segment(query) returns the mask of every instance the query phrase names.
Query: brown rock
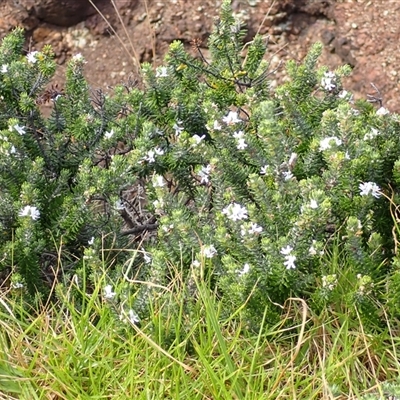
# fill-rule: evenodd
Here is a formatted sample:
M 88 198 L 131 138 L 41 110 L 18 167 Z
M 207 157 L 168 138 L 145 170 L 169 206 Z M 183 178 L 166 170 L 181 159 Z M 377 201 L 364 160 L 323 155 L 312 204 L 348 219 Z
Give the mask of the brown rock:
M 36 17 L 41 21 L 61 26 L 71 26 L 83 20 L 96 12 L 95 8 L 90 4 L 89 0 L 21 0 L 20 5 L 30 12 L 33 12 Z M 98 8 L 107 3 L 107 0 L 93 0 L 94 3 Z
M 55 30 L 48 26 L 39 26 L 33 33 L 33 40 L 36 42 L 46 42 L 48 38 L 54 31 Z
M 3 36 L 15 27 L 20 26 L 29 31 L 33 29 L 39 25 L 39 22 L 37 18 L 20 5 L 15 5 L 15 2 L 8 0 L 4 1 L 0 0 L 0 34 Z
M 340 57 L 343 61 L 344 63 L 348 64 L 353 67 L 357 64 L 356 60 L 353 55 L 352 50 L 352 43 L 350 39 L 346 37 L 340 37 L 342 38 L 335 39 L 334 44 L 335 51 Z

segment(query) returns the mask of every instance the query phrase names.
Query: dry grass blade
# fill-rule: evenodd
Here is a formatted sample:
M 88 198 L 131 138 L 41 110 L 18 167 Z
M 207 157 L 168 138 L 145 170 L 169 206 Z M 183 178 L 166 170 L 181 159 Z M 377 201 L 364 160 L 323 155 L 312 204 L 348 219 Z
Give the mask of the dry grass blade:
M 300 332 L 298 336 L 298 341 L 290 360 L 288 364 L 282 370 L 272 389 L 272 393 L 276 390 L 287 370 L 293 367 L 293 364 L 297 357 L 300 351 L 303 341 L 307 319 L 308 308 L 307 304 L 303 299 L 299 298 L 288 298 L 286 302 L 300 302 L 302 306 L 302 320 Z
M 259 26 L 258 30 L 257 31 L 257 35 L 258 35 L 265 22 L 269 15 L 272 8 L 275 4 L 276 0 L 273 0 L 268 10 Z
M 132 61 L 136 69 L 136 72 L 139 73 L 140 69 L 140 63 L 138 55 L 134 47 L 129 35 L 123 22 L 120 14 L 114 0 L 111 0 L 112 5 L 123 27 L 125 33 L 129 41 L 132 52 L 130 52 L 122 39 L 98 7 L 94 4 L 93 0 L 89 0 L 90 4 L 93 6 L 96 11 L 102 18 L 107 24 L 110 29 L 117 38 L 124 49 Z

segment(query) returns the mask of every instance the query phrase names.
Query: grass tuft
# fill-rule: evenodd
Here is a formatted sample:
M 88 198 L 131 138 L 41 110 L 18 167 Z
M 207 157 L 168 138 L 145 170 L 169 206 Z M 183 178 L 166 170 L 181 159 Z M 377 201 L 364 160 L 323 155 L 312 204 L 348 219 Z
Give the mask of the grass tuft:
M 303 299 L 291 299 L 285 304 L 286 316 L 279 325 L 269 327 L 265 312 L 259 332 L 251 332 L 237 314 L 226 316 L 216 296 L 205 282 L 195 280 L 195 295 L 192 302 L 188 302 L 185 281 L 175 267 L 176 278 L 170 286 L 157 289 L 159 294 L 151 300 L 151 314 L 138 325 L 122 321 L 115 311 L 115 305 L 103 298 L 104 276 L 88 295 L 74 280 L 64 296 L 59 294 L 57 303 L 48 303 L 34 316 L 16 296 L 5 293 L 1 296 L 0 331 L 0 391 L 15 399 L 133 399 L 187 398 L 195 399 L 359 399 L 369 393 L 384 395 L 381 382 L 394 380 L 399 376 L 398 355 L 399 339 L 392 336 L 390 322 L 386 331 L 375 335 L 365 333 L 361 319 L 351 320 L 348 315 L 325 311 L 318 315 L 313 313 Z M 70 295 L 71 291 L 81 291 L 82 304 L 76 304 Z

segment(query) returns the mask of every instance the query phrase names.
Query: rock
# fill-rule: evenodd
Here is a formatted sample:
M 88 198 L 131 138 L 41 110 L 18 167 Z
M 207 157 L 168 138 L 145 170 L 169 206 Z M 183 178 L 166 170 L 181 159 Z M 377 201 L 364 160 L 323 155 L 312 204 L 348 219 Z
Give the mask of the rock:
M 335 38 L 334 43 L 335 53 L 338 54 L 343 61 L 344 63 L 348 64 L 353 67 L 358 63 L 353 55 L 352 48 L 353 50 L 353 48 L 351 39 L 350 39 L 346 37 L 341 37 L 336 39 Z
M 11 31 L 14 27 L 19 26 L 23 27 L 25 30 L 29 31 L 35 28 L 39 25 L 39 21 L 36 17 L 29 13 L 26 9 L 19 5 L 15 5 L 15 2 L 9 0 L 4 1 L 0 0 L 0 34 L 2 38 L 7 32 Z
M 20 0 L 20 6 L 26 9 L 29 13 L 34 15 L 38 20 L 60 26 L 72 26 L 85 19 L 89 16 L 95 14 L 96 12 L 95 8 L 90 4 L 89 0 Z M 93 0 L 93 3 L 99 8 L 105 5 L 109 1 L 105 0 Z
M 34 43 L 43 43 L 51 45 L 52 49 L 56 56 L 56 57 L 60 57 L 65 50 L 66 52 L 66 47 L 63 38 L 62 32 L 58 31 L 62 28 L 47 24 L 42 24 L 38 28 L 33 31 L 32 37 Z M 60 60 L 57 61 L 60 63 Z

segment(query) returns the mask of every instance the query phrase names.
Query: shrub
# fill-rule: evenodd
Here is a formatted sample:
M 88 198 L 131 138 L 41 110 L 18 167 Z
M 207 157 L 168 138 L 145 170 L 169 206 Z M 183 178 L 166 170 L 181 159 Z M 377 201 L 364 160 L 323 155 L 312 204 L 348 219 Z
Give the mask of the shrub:
M 19 273 L 31 294 L 46 293 L 45 277 L 51 280 L 49 273 L 55 273 L 62 262 L 64 271 L 77 269 L 81 266 L 84 247 L 92 238 L 119 228 L 122 223 L 114 205 L 122 188 L 133 182 L 134 177 L 130 175 L 124 158 L 115 155 L 111 166 L 110 161 L 116 151 L 110 148 L 121 135 L 128 138 L 118 125 L 117 116 L 119 111 L 117 102 L 106 103 L 106 96 L 100 91 L 91 94 L 83 74 L 84 59 L 79 55 L 74 56 L 67 68 L 65 90 L 54 87 L 44 90 L 55 70 L 55 62 L 50 48 L 46 46 L 41 52 L 32 52 L 20 57 L 24 40 L 22 29 L 17 29 L 4 39 L 0 49 L 1 133 L 0 183 L 2 188 L 0 196 L 1 212 L 0 220 L 2 235 L 0 241 L 3 269 L 12 268 Z M 51 101 L 53 105 L 50 118 L 44 118 L 39 107 L 44 101 Z
M 35 103 L 54 70 L 50 49 L 21 58 L 22 32 L 18 30 L 4 40 L 1 50 L 2 139 L 1 184 L 2 253 L 6 264 L 14 266 L 31 289 L 40 289 L 40 273 L 57 259 L 54 243 L 63 243 L 63 266 L 78 268 L 84 262 L 93 274 L 102 264 L 96 254 L 101 238 L 115 231 L 115 248 L 128 246 L 128 234 L 157 228 L 157 236 L 143 244 L 147 262 L 142 265 L 143 258 L 113 261 L 115 278 L 132 274 L 155 284 L 151 290 L 141 288 L 134 301 L 138 312 L 144 313 L 148 303 L 146 299 L 171 279 L 171 265 L 180 265 L 189 285 L 194 274 L 208 280 L 230 313 L 246 303 L 243 316 L 250 324 L 258 324 L 266 308 L 272 321 L 279 315 L 281 305 L 290 297 L 308 298 L 315 307 L 326 308 L 344 302 L 374 325 L 380 320 L 378 301 L 387 300 L 391 312 L 396 312 L 400 299 L 394 290 L 398 285 L 395 223 L 399 176 L 399 118 L 382 107 L 378 109 L 366 101 L 353 102 L 351 94 L 342 89 L 341 79 L 352 71 L 346 65 L 333 71 L 317 66 L 322 44 L 314 44 L 301 66 L 291 61 L 286 66 L 290 81 L 272 91 L 267 80 L 272 72 L 265 60 L 266 46 L 265 39 L 257 35 L 247 47 L 243 46 L 244 31 L 232 12 L 229 1 L 223 1 L 220 18 L 209 40 L 211 60 L 204 58 L 197 40 L 192 43 L 198 51 L 198 58 L 190 56 L 179 41 L 172 43 L 164 64 L 154 71 L 149 63 L 142 66 L 143 88 L 127 85 L 116 88 L 113 97 L 99 92 L 91 95 L 82 73 L 84 60 L 76 55 L 68 65 L 65 93 L 53 93 L 54 106 L 51 117 L 45 120 Z M 143 184 L 150 218 L 143 226 L 133 226 L 121 235 L 122 219 L 114 204 L 122 201 L 121 193 L 139 180 Z M 91 236 L 98 238 L 95 246 L 83 253 Z M 123 142 L 123 151 L 116 151 Z

